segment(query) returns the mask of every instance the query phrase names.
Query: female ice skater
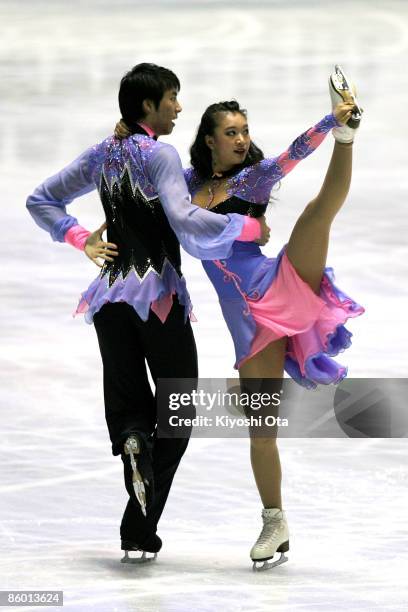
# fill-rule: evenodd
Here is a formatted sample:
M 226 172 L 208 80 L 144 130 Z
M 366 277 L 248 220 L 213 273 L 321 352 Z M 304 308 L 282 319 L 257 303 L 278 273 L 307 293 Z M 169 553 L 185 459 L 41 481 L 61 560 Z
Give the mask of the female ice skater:
M 337 66 L 329 81 L 334 112 L 302 135 L 279 157 L 267 159 L 251 140 L 245 111 L 234 101 L 210 105 L 203 115 L 196 138 L 191 148 L 191 168 L 184 172 L 193 203 L 219 214 L 235 212 L 254 217 L 264 215 L 273 186 L 319 145 L 332 127 L 335 141 L 332 157 L 322 188 L 297 220 L 288 242 L 275 259 L 267 259 L 256 244 L 235 242 L 230 258 L 204 261 L 203 265 L 218 294 L 223 314 L 232 336 L 236 353 L 235 366 L 246 386 L 251 379 L 282 379 L 284 370 L 301 385 L 311 389 L 318 384 L 338 383 L 346 374 L 346 369 L 331 358 L 350 345 L 350 334 L 343 325 L 347 319 L 361 314 L 365 310 L 335 286 L 331 270 L 325 268 L 331 224 L 346 198 L 351 180 L 353 138 L 362 115 L 341 68 Z M 263 569 L 286 561 L 284 554 L 289 548 L 289 534 L 281 497 L 281 468 L 275 436 L 257 437 L 251 434 L 251 463 L 262 502 L 263 529 L 250 554 L 256 570 L 257 562 L 264 561 Z M 267 563 L 277 551 L 282 554 L 278 561 Z

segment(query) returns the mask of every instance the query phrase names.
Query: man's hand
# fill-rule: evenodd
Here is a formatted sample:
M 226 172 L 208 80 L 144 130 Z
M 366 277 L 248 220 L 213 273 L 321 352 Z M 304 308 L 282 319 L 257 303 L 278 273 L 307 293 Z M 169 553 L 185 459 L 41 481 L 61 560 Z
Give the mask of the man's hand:
M 118 256 L 117 245 L 102 240 L 102 235 L 107 227 L 106 221 L 101 227 L 89 235 L 86 241 L 84 250 L 86 254 L 98 267 L 102 267 L 102 264 L 98 260 L 98 258 L 111 262 L 115 260 L 112 258 Z
M 258 219 L 260 223 L 261 227 L 261 234 L 260 238 L 254 241 L 256 243 L 262 246 L 266 245 L 270 238 L 270 229 L 268 225 L 266 224 L 266 220 L 265 216 L 263 216 Z
M 128 138 L 131 134 L 131 133 L 127 125 L 122 118 L 120 121 L 116 123 L 114 134 L 115 138 L 116 138 L 120 140 Z

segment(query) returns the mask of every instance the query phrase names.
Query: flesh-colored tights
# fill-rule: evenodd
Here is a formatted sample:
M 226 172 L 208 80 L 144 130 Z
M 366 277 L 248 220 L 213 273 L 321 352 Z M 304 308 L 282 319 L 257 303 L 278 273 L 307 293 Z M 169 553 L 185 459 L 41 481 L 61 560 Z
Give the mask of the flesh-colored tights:
M 346 199 L 350 186 L 352 170 L 352 145 L 341 144 L 336 141 L 326 176 L 319 194 L 306 207 L 293 228 L 286 250 L 287 256 L 301 278 L 318 294 L 321 281 L 326 262 L 331 224 Z M 251 436 L 251 463 L 257 487 L 263 504 L 265 508 L 282 508 L 281 487 L 282 473 L 276 437 L 258 438 Z M 287 338 L 285 337 L 273 342 L 242 365 L 239 371 L 240 379 L 274 379 L 281 380 L 283 376 L 285 353 Z

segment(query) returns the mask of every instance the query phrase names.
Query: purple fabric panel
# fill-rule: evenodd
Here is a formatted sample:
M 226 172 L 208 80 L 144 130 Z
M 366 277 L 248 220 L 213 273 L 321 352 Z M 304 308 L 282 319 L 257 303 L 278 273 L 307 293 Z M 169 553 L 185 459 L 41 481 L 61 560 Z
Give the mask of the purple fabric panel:
M 102 142 L 93 147 L 90 162 L 90 167 L 94 182 L 98 185 L 103 171 L 109 185 L 120 180 L 126 166 L 134 184 L 138 184 L 141 190 L 147 199 L 157 197 L 157 192 L 148 175 L 147 168 L 150 159 L 156 150 L 163 146 L 166 146 L 145 135 L 135 134 L 126 139 L 122 140 L 117 139 L 113 136 L 109 137 Z
M 105 304 L 109 302 L 126 302 L 132 306 L 143 321 L 148 320 L 151 303 L 173 292 L 177 293 L 180 304 L 185 305 L 185 318 L 187 318 L 192 309 L 190 297 L 186 286 L 185 279 L 178 276 L 171 264 L 166 263 L 161 277 L 153 271 L 150 272 L 141 284 L 135 273 L 131 272 L 124 280 L 118 278 L 109 289 L 107 278 L 98 276 L 82 295 L 75 314 L 84 313 L 86 322 L 91 324 L 95 313 Z
M 306 365 L 307 369 L 307 376 L 302 376 L 298 362 L 289 357 L 285 358 L 285 371 L 300 385 L 308 389 L 315 389 L 318 384 L 337 384 L 347 376 L 347 368 L 338 363 L 333 359 L 323 353 L 319 353 L 309 359 Z
M 220 304 L 225 321 L 231 334 L 234 345 L 235 353 L 235 360 L 234 369 L 250 352 L 251 347 L 256 331 L 256 323 L 252 316 L 248 310 L 244 298 L 234 298 L 236 299 L 220 300 Z
M 218 294 L 224 318 L 231 333 L 234 344 L 236 359 L 234 367 L 249 355 L 256 330 L 256 324 L 243 297 L 238 293 L 232 281 L 212 262 L 203 262 L 204 268 Z M 276 258 L 268 258 L 263 255 L 258 246 L 252 243 L 235 243 L 232 256 L 226 263 L 230 271 L 240 277 L 242 289 L 250 296 L 256 294 L 261 298 L 273 282 L 278 271 L 280 262 L 285 251 L 286 245 L 282 248 Z
M 192 204 L 186 185 L 179 156 L 174 148 L 169 145 L 162 145 L 151 158 L 149 164 L 149 172 L 151 180 L 157 190 L 161 202 L 171 226 L 183 247 L 189 254 L 202 260 L 209 260 L 230 257 L 234 241 L 241 235 L 245 220 L 243 216 L 238 214 L 218 215 Z
M 89 158 L 94 149 L 89 149 L 58 173 L 47 179 L 27 198 L 26 206 L 37 224 L 43 229 L 49 232 L 54 241 L 64 242 L 65 233 L 72 227 L 78 223 L 77 219 L 67 214 L 66 207 L 72 200 L 95 189 L 95 185 L 92 180 L 89 165 Z
M 190 194 L 194 194 L 200 186 L 202 182 L 199 178 L 194 168 L 190 167 L 187 168 L 183 170 L 184 174 L 184 177 Z
M 228 260 L 221 260 L 221 263 L 226 265 L 229 271 L 239 277 L 241 289 L 251 297 L 255 292 L 257 296 L 262 297 L 273 281 L 277 273 L 280 261 L 286 248 L 284 246 L 276 258 L 268 258 L 263 255 L 258 245 L 254 243 L 244 243 L 236 242 L 233 248 L 233 252 L 231 256 Z M 237 293 L 234 284 L 212 261 L 204 261 L 203 266 L 215 289 L 216 289 L 219 299 L 236 299 Z

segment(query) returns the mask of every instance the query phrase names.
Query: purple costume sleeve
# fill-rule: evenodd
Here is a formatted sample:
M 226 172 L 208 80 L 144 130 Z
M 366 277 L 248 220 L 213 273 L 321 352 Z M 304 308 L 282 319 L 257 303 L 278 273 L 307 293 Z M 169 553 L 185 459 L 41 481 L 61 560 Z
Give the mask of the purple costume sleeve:
M 70 203 L 76 198 L 97 188 L 92 180 L 89 168 L 89 159 L 92 149 L 91 147 L 70 164 L 57 174 L 47 179 L 27 199 L 26 206 L 37 224 L 43 229 L 49 232 L 54 241 L 64 242 L 64 236 L 70 228 L 78 224 L 77 219 L 66 213 L 66 205 Z
M 164 145 L 157 150 L 149 161 L 148 168 L 151 181 L 157 192 L 169 222 L 184 249 L 193 256 L 203 260 L 225 259 L 231 255 L 233 242 L 240 237 L 245 223 L 245 216 L 237 214 L 218 215 L 192 204 L 187 188 L 179 156 L 175 149 L 169 145 Z
M 330 130 L 340 125 L 332 113 L 326 116 L 317 124 L 296 138 L 289 147 L 279 156 L 272 158 L 267 158 L 252 166 L 245 168 L 230 180 L 229 195 L 236 195 L 241 198 L 255 203 L 267 203 L 273 186 L 283 178 L 302 160 L 311 154 L 323 141 Z

